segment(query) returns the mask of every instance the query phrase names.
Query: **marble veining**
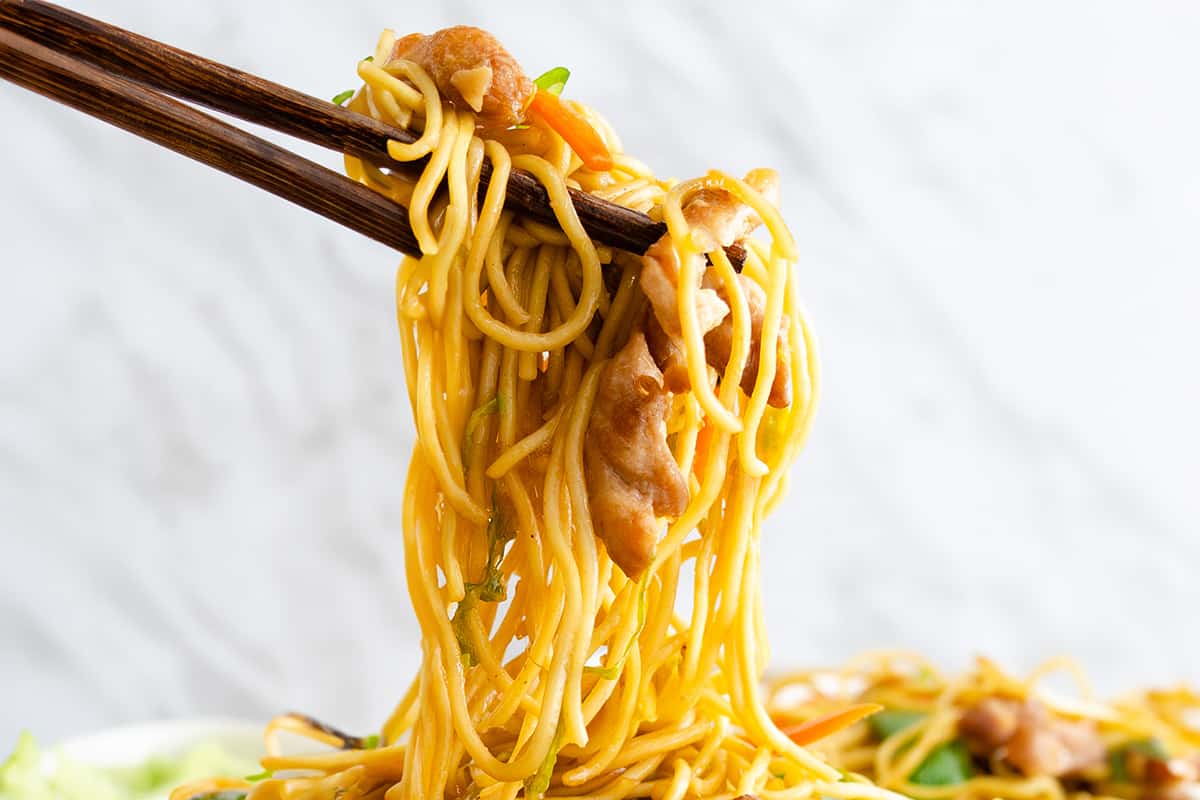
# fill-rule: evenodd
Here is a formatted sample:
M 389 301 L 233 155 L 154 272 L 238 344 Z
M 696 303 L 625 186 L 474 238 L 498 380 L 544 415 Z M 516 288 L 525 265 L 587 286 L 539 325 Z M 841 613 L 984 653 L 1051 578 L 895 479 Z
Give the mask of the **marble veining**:
M 494 29 L 533 73 L 562 62 L 574 70 L 568 91 L 605 109 L 632 150 L 667 175 L 771 165 L 782 171 L 786 212 L 802 245 L 805 297 L 823 347 L 826 387 L 815 433 L 763 543 L 766 599 L 776 665 L 829 663 L 872 645 L 918 647 L 954 666 L 983 650 L 1019 668 L 1061 651 L 1079 655 L 1105 688 L 1200 677 L 1193 609 L 1200 607 L 1200 425 L 1200 153 L 1199 6 L 1180 2 L 955 4 L 854 2 L 622 3 L 388 3 L 80 1 L 79 9 L 326 97 L 354 84 L 353 65 L 383 26 L 424 30 L 467 21 Z M 0 745 L 26 726 L 47 738 L 143 718 L 198 714 L 261 717 L 295 707 L 364 731 L 386 715 L 416 665 L 417 632 L 403 585 L 399 522 L 405 464 L 413 442 L 391 301 L 395 254 L 253 189 L 9 85 L 0 85 L 0 265 Z

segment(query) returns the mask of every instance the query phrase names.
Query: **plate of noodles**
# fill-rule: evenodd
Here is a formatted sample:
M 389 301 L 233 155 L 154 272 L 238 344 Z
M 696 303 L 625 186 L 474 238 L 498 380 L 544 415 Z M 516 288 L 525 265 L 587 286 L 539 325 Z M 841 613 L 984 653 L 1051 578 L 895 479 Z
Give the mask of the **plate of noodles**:
M 622 147 L 613 124 L 573 93 L 565 67 L 528 73 L 493 35 L 462 25 L 426 35 L 383 32 L 369 57 L 354 65 L 361 84 L 333 99 L 350 110 L 411 131 L 413 141 L 389 143 L 388 155 L 414 168 L 396 171 L 347 155 L 346 174 L 405 207 L 422 255 L 402 259 L 394 280 L 399 346 L 417 436 L 402 500 L 406 581 L 422 634 L 421 669 L 376 730 L 353 735 L 303 715 L 286 714 L 266 725 L 265 750 L 255 768 L 180 777 L 171 800 L 516 800 L 520 798 L 765 800 L 923 798 L 1195 797 L 1200 788 L 1195 694 L 1183 688 L 1100 702 L 1082 679 L 1069 697 L 1043 688 L 1043 671 L 1015 678 L 985 660 L 963 675 L 945 675 L 915 655 L 874 653 L 838 669 L 794 672 L 765 681 L 767 652 L 759 578 L 761 525 L 786 492 L 788 470 L 804 445 L 820 392 L 820 367 L 814 335 L 804 315 L 797 245 L 780 211 L 780 178 L 767 167 L 736 175 L 716 170 L 685 180 L 662 178 Z M 622 251 L 589 239 L 569 198 L 573 189 L 648 215 L 664 232 L 643 255 Z M 506 178 L 516 169 L 533 176 L 549 198 L 554 225 L 527 218 L 505 205 Z M 300 736 L 308 747 L 284 748 L 282 734 Z

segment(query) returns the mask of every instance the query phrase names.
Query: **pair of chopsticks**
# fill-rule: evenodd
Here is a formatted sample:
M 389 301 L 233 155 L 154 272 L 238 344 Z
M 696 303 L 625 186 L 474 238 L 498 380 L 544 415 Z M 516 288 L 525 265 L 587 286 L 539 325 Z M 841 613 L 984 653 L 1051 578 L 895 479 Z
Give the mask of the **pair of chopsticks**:
M 0 75 L 6 79 L 257 186 L 400 251 L 420 255 L 405 208 L 353 180 L 200 111 L 180 100 L 202 105 L 342 153 L 348 153 L 392 169 L 419 170 L 422 164 L 400 164 L 387 157 L 387 140 L 415 141 L 414 134 L 270 81 L 41 0 L 0 0 Z M 634 211 L 572 189 L 571 198 L 583 226 L 596 241 L 639 254 L 665 233 L 665 225 Z M 532 175 L 515 169 L 508 180 L 506 206 L 536 221 L 556 224 L 546 191 Z M 480 191 L 485 190 L 492 170 L 484 162 Z M 739 264 L 745 254 L 735 244 L 729 254 Z

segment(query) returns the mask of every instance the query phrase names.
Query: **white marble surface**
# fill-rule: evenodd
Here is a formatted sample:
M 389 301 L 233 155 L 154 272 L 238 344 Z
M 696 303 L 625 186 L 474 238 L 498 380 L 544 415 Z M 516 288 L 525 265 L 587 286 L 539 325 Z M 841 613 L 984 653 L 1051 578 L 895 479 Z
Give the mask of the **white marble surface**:
M 424 30 L 463 20 L 494 28 L 533 72 L 563 62 L 575 69 L 569 91 L 606 109 L 635 151 L 668 175 L 773 164 L 784 176 L 786 211 L 803 246 L 805 290 L 825 354 L 825 401 L 789 500 L 766 532 L 766 590 L 776 663 L 829 662 L 871 645 L 917 646 L 955 665 L 983 650 L 1019 667 L 1064 650 L 1078 654 L 1106 687 L 1179 678 L 1199 680 L 1200 362 L 1200 7 L 1193 3 L 683 3 L 483 3 L 296 2 L 79 0 L 80 9 L 327 97 L 352 84 L 353 66 L 382 26 Z M 296 707 L 364 730 L 386 714 L 414 666 L 416 633 L 401 579 L 398 507 L 411 438 L 391 306 L 393 254 L 260 192 L 6 84 L 0 88 L 0 686 L 0 745 L 24 725 L 47 737 L 141 718 L 193 714 L 256 716 Z

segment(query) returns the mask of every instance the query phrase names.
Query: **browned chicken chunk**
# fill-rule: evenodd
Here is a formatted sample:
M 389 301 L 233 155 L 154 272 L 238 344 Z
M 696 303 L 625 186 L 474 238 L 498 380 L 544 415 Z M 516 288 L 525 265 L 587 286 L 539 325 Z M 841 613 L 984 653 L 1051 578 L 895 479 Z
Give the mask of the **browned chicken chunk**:
M 666 387 L 675 394 L 687 391 L 690 386 L 685 356 L 680 339 L 669 336 L 662 328 L 652 312 L 647 317 L 644 327 L 650 352 L 663 373 Z M 722 373 L 727 366 L 732 350 L 733 328 L 731 315 L 727 315 L 721 323 L 706 334 L 704 339 L 706 362 Z M 777 343 L 776 371 L 767 402 L 774 407 L 783 408 L 791 404 L 791 376 L 787 366 L 790 350 L 785 332 L 781 331 Z M 760 341 L 766 302 L 766 295 L 758 284 L 746 277 L 738 276 L 746 297 L 750 318 L 752 343 Z M 740 384 L 747 396 L 753 391 L 757 379 L 760 348 L 752 345 L 742 372 Z M 720 298 L 725 299 L 723 290 L 717 290 Z
M 641 289 L 648 299 L 655 316 L 664 332 L 674 339 L 682 338 L 682 329 L 678 309 L 678 296 L 681 265 L 677 254 L 668 236 L 664 237 L 650 247 L 643 257 L 643 267 L 639 278 Z M 697 285 L 695 300 L 696 315 L 702 335 L 717 326 L 728 313 L 728 307 L 715 290 Z M 697 284 L 703 276 L 703 268 L 697 271 Z
M 761 222 L 752 210 L 723 189 L 702 189 L 689 199 L 683 209 L 684 217 L 705 253 L 728 245 L 749 235 Z M 644 256 L 640 283 L 663 330 L 674 338 L 681 335 L 678 307 L 679 274 L 682 266 L 669 236 L 665 235 L 648 249 Z M 703 255 L 696 255 L 697 297 L 696 307 L 702 333 L 709 331 L 727 315 L 728 307 L 713 289 L 699 286 L 705 272 Z M 778 176 L 771 170 L 755 170 L 746 175 L 746 182 L 773 202 L 778 196 Z
M 703 189 L 695 194 L 688 202 L 684 212 L 685 220 L 701 234 L 700 244 L 705 251 L 711 251 L 720 246 L 726 246 L 749 235 L 763 222 L 749 206 L 737 201 L 733 195 L 724 189 Z M 776 207 L 779 202 L 779 182 L 777 173 L 769 169 L 755 169 L 746 174 L 744 181 Z
M 469 26 L 453 26 L 428 35 L 414 33 L 397 40 L 392 57 L 413 61 L 429 73 L 442 95 L 453 103 L 467 106 L 479 114 L 481 121 L 490 126 L 505 128 L 521 123 L 535 92 L 535 85 L 523 72 L 516 60 L 492 35 L 481 29 Z
M 686 359 L 681 340 L 666 333 L 658 322 L 657 317 L 651 312 L 647 312 L 642 324 L 650 354 L 663 374 L 664 384 L 668 391 L 678 394 L 687 391 L 690 387 Z
M 630 577 L 638 577 L 651 562 L 660 530 L 659 517 L 675 517 L 683 513 L 688 501 L 688 486 L 666 442 L 666 421 L 671 395 L 665 387 L 662 374 L 648 350 L 644 334 L 637 332 L 614 358 L 604 367 L 584 445 L 584 464 L 595 534 L 603 541 L 612 560 Z
M 665 236 L 646 252 L 640 280 L 641 287 L 650 302 L 659 330 L 647 329 L 652 351 L 667 378 L 667 385 L 675 392 L 686 390 L 689 385 L 680 340 L 682 333 L 678 310 L 679 277 L 681 264 L 669 237 Z M 728 245 L 750 234 L 761 222 L 753 210 L 724 189 L 705 189 L 696 193 L 685 205 L 683 214 L 706 252 Z M 732 342 L 732 324 L 727 303 L 712 272 L 703 270 L 703 256 L 697 255 L 698 286 L 696 293 L 696 308 L 701 331 L 705 335 L 706 361 L 720 371 L 728 364 Z M 785 365 L 788 352 L 786 332 L 781 331 L 778 346 L 777 370 L 768 402 L 775 407 L 784 407 L 791 403 L 790 375 Z M 762 288 L 746 277 L 741 281 L 750 308 L 752 337 L 757 342 L 760 337 L 766 301 Z M 772 203 L 778 203 L 778 177 L 772 170 L 753 170 L 745 180 Z M 757 377 L 760 348 L 752 347 L 740 380 L 744 391 L 751 392 Z
M 984 700 L 963 714 L 959 727 L 971 751 L 990 757 L 999 754 L 1026 776 L 1045 775 L 1056 777 L 1076 773 L 1103 762 L 1107 751 L 1092 721 L 1073 721 L 1053 717 L 1043 705 L 1034 700 L 1023 702 L 1014 699 L 993 697 Z
M 959 722 L 959 730 L 972 752 L 982 755 L 988 755 L 1005 745 L 1016 733 L 1021 720 L 1022 706 L 1019 702 L 1008 698 L 988 697 L 964 712 Z
M 757 379 L 761 347 L 754 345 L 761 340 L 767 298 L 765 292 L 758 283 L 743 275 L 737 275 L 747 302 L 750 321 L 751 346 L 742 372 L 740 384 L 747 396 L 752 393 Z M 791 376 L 788 368 L 789 348 L 786 332 L 781 329 L 777 341 L 776 368 L 767 403 L 778 408 L 785 408 L 791 404 Z M 719 371 L 725 370 L 731 355 L 733 340 L 733 325 L 731 314 L 720 325 L 708 332 L 704 338 L 707 362 Z

